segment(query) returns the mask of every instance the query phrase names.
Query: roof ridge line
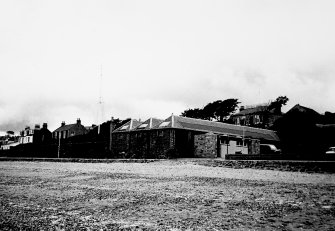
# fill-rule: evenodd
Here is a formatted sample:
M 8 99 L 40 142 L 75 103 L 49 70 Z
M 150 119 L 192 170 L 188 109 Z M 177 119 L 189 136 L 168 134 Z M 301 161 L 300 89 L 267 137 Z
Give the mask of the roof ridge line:
M 258 128 L 246 126 L 233 124 L 225 123 L 217 121 L 213 121 L 201 119 L 188 117 L 180 116 L 176 116 L 178 117 L 194 120 L 209 122 L 213 123 L 222 124 L 228 125 L 231 126 L 235 126 L 254 129 L 261 130 L 276 132 L 276 131 L 268 129 Z

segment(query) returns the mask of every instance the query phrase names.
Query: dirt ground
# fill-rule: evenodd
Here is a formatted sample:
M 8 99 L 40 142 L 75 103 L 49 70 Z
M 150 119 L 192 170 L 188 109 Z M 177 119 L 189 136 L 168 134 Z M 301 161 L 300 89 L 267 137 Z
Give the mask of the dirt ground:
M 148 163 L 74 163 L 40 162 L 0 162 L 0 230 L 175 230 L 335 230 L 335 174 L 324 174 L 252 169 L 237 169 L 199 165 L 194 161 L 185 161 L 167 160 Z

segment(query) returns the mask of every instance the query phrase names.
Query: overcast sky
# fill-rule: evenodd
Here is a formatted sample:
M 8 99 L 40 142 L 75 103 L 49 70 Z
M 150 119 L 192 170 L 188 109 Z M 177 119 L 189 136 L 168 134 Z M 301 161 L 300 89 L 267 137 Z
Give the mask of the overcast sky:
M 185 109 L 203 106 L 207 103 L 218 99 L 237 98 L 245 105 L 268 102 L 283 94 L 289 98 L 289 104 L 282 109 L 287 110 L 298 103 L 314 109 L 320 113 L 335 110 L 335 1 L 282 0 L 274 1 L 261 0 L 201 1 L 192 0 L 158 1 L 93 0 L 63 1 L 31 0 L 27 1 L 3 0 L 0 5 L 0 130 L 21 130 L 26 125 L 47 122 L 51 131 L 56 129 L 62 121 L 73 124 L 79 116 L 85 126 L 100 121 L 98 104 L 100 91 L 104 102 L 103 121 L 113 117 L 124 119 L 128 117 L 146 119 L 150 117 L 166 118 L 173 113 L 178 115 Z M 102 76 L 101 92 L 99 88 L 101 72 Z

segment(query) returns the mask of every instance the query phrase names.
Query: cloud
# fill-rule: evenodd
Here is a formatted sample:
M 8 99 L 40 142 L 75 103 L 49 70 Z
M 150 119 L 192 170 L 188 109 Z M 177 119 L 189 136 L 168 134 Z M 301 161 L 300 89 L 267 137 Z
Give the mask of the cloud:
M 76 100 L 45 99 L 39 99 L 33 98 L 22 102 L 10 103 L 4 105 L 0 111 L 0 130 L 12 130 L 16 131 L 23 130 L 27 126 L 34 126 L 35 124 L 48 123 L 48 129 L 53 130 L 60 126 L 61 121 L 65 121 L 68 123 L 75 123 L 77 118 L 81 118 L 84 124 L 89 125 L 96 122 L 97 110 L 98 110 L 96 102 L 91 102 Z
M 0 124 L 5 129 L 11 124 L 16 128 L 26 123 L 31 124 L 48 122 L 51 128 L 56 128 L 62 120 L 70 123 L 80 116 L 84 124 L 96 123 L 98 108 L 100 65 L 103 66 L 102 96 L 104 101 L 105 120 L 113 116 L 123 118 L 129 117 L 142 118 L 153 116 L 164 118 L 173 113 L 177 114 L 188 108 L 201 107 L 209 102 L 220 99 L 237 98 L 245 105 L 266 102 L 284 94 L 290 99 L 288 107 L 298 103 L 321 111 L 335 111 L 334 79 L 335 45 L 335 18 L 334 14 L 335 6 L 334 1 L 276 1 L 271 3 L 262 1 L 200 1 L 172 1 L 167 2 L 147 1 L 137 2 L 99 1 L 94 3 L 78 1 L 71 2 L 33 1 L 28 3 L 6 2 L 0 3 L 0 75 L 2 79 L 0 87 Z

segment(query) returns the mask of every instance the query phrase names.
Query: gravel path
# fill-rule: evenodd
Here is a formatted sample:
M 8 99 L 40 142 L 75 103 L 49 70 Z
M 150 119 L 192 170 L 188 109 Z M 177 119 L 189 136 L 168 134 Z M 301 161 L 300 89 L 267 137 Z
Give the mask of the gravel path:
M 0 162 L 0 195 L 1 199 L 0 230 L 41 229 L 68 230 L 89 229 L 104 230 L 246 230 L 295 230 L 299 229 L 322 230 L 332 230 L 335 225 L 335 174 L 323 174 L 251 169 L 236 169 L 198 165 L 191 161 L 166 160 L 157 162 L 145 163 L 68 163 L 46 162 Z

